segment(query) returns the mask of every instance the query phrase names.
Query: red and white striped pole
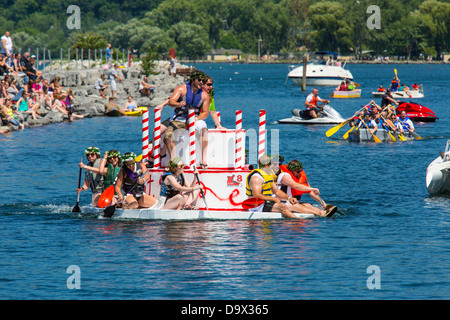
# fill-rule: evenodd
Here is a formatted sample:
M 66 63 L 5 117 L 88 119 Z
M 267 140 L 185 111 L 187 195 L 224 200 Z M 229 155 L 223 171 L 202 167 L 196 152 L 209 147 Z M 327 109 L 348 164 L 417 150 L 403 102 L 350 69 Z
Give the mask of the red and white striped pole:
M 161 146 L 161 115 L 162 109 L 160 108 L 155 108 L 154 111 L 154 141 L 153 152 L 154 164 L 154 168 L 160 168 L 161 166 L 160 150 Z
M 236 119 L 235 140 L 235 169 L 241 169 L 242 167 L 242 115 L 242 111 L 237 109 L 236 114 Z
M 142 160 L 147 159 L 148 159 L 148 149 L 149 139 L 148 141 L 149 133 L 149 123 L 148 110 L 143 110 L 142 117 Z
M 221 112 L 217 111 L 217 115 L 220 126 L 221 124 L 221 120 L 220 113 Z M 217 129 L 217 126 L 216 127 Z
M 259 161 L 260 157 L 266 153 L 265 146 L 266 148 L 266 132 L 265 128 L 266 122 L 266 111 L 264 110 L 260 110 L 259 117 L 259 130 L 258 149 L 258 159 Z
M 195 133 L 195 109 L 191 108 L 189 108 L 188 115 L 188 122 L 189 142 L 189 166 L 191 167 L 196 164 L 196 154 Z

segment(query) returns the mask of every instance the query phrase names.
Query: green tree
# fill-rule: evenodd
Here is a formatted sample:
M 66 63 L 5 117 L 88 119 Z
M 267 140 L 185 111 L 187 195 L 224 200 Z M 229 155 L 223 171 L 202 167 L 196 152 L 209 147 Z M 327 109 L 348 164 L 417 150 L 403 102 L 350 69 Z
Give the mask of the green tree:
M 182 21 L 172 26 L 169 31 L 169 35 L 173 38 L 176 44 L 178 51 L 181 56 L 185 56 L 191 59 L 196 59 L 203 55 L 211 48 L 208 41 L 208 36 L 206 32 L 202 27 L 192 23 L 188 23 Z

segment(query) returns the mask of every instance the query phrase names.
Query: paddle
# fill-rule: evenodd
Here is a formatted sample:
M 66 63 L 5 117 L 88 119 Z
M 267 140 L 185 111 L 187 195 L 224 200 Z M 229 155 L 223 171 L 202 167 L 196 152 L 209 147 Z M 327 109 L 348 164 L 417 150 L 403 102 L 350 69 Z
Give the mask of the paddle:
M 72 212 L 77 212 L 75 213 L 81 212 L 81 210 L 79 206 L 79 204 L 80 192 L 78 192 L 76 205 L 73 207 Z M 81 185 L 81 180 L 82 168 L 80 168 L 79 171 L 78 188 L 79 189 Z
M 378 143 L 382 142 L 381 141 L 376 135 L 374 135 L 367 125 L 361 117 L 359 117 L 359 118 L 364 125 L 366 126 L 367 130 L 371 133 L 373 137 L 375 142 Z
M 393 130 L 388 127 L 391 127 L 391 123 L 390 123 L 380 114 L 381 117 L 383 121 L 387 123 L 386 127 L 384 124 L 383 126 L 387 131 L 393 141 L 396 142 L 396 138 L 394 136 L 391 131 Z M 393 124 L 392 125 L 393 127 Z
M 351 118 L 347 120 L 330 129 L 327 131 L 326 132 L 326 136 L 329 137 L 335 134 L 335 133 L 349 122 L 353 119 Z
M 249 198 L 245 200 L 244 200 L 242 204 L 242 207 L 245 209 L 250 209 L 255 208 L 263 204 L 264 202 L 264 200 L 257 198 Z
M 103 208 L 107 206 L 111 201 L 113 198 L 115 193 L 114 186 L 115 185 L 112 185 L 107 188 L 104 191 L 99 198 L 98 203 L 98 207 Z
M 354 126 L 350 128 L 351 129 L 347 131 L 343 136 L 344 139 L 347 139 L 349 137 L 349 133 L 355 129 L 357 127 L 355 126 Z
M 339 130 L 354 118 L 352 117 L 350 117 L 350 118 L 334 127 L 330 129 L 326 132 L 326 136 L 329 137 L 336 133 Z M 360 108 L 355 114 L 359 113 L 360 111 L 364 109 L 364 107 L 362 108 Z
M 200 189 L 201 194 L 203 199 L 203 201 L 207 209 L 208 212 L 209 210 L 208 205 L 207 205 L 203 189 Z M 201 185 L 198 174 L 196 172 L 195 175 L 196 176 L 198 185 L 200 185 L 201 187 Z M 195 172 L 196 169 L 196 168 L 197 167 L 193 166 Z

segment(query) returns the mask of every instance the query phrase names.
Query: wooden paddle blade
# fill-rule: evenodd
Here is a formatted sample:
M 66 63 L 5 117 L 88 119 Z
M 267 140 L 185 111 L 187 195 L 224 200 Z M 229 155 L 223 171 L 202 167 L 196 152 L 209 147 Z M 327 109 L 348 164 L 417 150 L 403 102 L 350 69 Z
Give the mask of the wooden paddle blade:
M 103 208 L 107 206 L 112 200 L 115 194 L 114 185 L 112 185 L 106 189 L 105 190 L 101 195 L 99 198 L 98 202 L 98 206 L 101 208 Z
M 264 202 L 264 200 L 256 198 L 250 198 L 243 201 L 242 206 L 245 209 L 250 209 L 255 208 L 263 204 Z
M 336 132 L 350 121 L 351 120 L 347 120 L 330 129 L 326 132 L 326 136 L 329 137 L 336 133 Z

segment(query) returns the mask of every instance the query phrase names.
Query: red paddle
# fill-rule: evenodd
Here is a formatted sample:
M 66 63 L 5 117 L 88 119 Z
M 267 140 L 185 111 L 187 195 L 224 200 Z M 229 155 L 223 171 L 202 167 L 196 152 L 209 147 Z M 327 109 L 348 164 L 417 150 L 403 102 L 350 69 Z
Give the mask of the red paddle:
M 250 209 L 255 208 L 263 204 L 264 202 L 264 200 L 257 198 L 250 198 L 243 201 L 242 206 L 245 209 Z
M 111 187 L 106 188 L 99 198 L 98 203 L 98 207 L 103 208 L 107 206 L 112 200 L 115 194 L 114 185 L 109 186 Z

